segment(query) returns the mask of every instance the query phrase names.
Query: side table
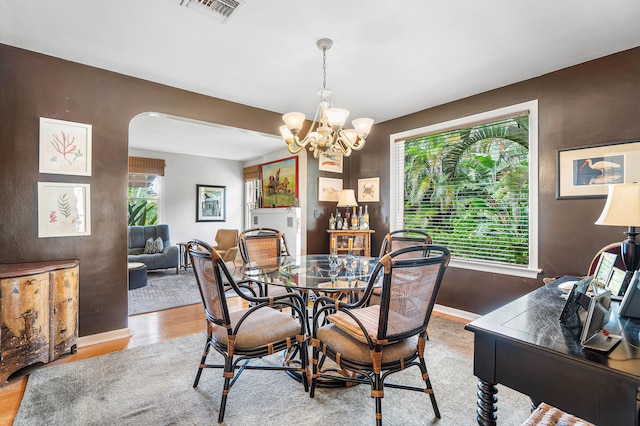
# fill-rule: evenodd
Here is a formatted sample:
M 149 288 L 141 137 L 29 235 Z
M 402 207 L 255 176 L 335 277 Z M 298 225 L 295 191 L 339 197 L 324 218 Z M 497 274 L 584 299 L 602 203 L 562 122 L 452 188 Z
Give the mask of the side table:
M 180 242 L 176 244 L 179 248 L 180 253 L 179 256 L 179 260 L 180 264 L 179 267 L 185 270 L 191 267 L 191 263 L 189 254 L 190 244 L 187 242 Z

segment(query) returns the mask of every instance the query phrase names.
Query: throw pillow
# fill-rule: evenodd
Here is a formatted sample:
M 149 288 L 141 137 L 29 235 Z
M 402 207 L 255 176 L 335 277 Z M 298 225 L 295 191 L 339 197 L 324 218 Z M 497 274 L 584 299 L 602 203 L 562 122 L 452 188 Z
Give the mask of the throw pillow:
M 146 241 L 145 246 L 143 253 L 146 254 L 151 254 L 160 253 L 162 252 L 164 247 L 162 239 L 159 236 L 155 241 L 151 238 L 150 238 Z

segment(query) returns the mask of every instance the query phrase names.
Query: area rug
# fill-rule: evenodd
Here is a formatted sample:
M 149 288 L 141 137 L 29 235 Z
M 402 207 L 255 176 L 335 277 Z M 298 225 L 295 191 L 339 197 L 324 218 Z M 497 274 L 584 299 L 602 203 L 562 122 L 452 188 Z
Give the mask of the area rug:
M 197 388 L 192 387 L 205 339 L 204 334 L 197 334 L 156 344 L 135 348 L 58 366 L 42 368 L 31 373 L 14 425 L 179 425 L 216 424 L 222 388 L 221 370 L 206 369 Z M 374 407 L 368 386 L 333 389 L 319 388 L 312 400 L 300 384 L 281 372 L 246 370 L 234 385 L 228 398 L 224 425 L 280 425 L 289 424 L 312 425 L 338 424 L 343 425 L 374 425 Z M 477 381 L 472 372 L 473 336 L 460 324 L 434 316 L 428 330 L 430 338 L 425 353 L 442 420 L 435 419 L 428 396 L 424 394 L 386 388 L 383 402 L 384 425 L 429 425 L 450 426 L 477 425 L 476 417 Z M 498 424 L 519 425 L 529 416 L 529 398 L 499 385 Z M 413 367 L 395 375 L 394 381 L 420 382 L 419 371 Z M 276 354 L 260 362 L 277 363 L 281 360 Z
M 148 272 L 148 278 L 146 286 L 128 291 L 129 300 L 128 315 L 134 315 L 162 310 L 192 304 L 201 303 L 201 298 L 196 281 L 195 276 L 192 270 L 182 270 L 177 274 L 173 268 L 172 270 L 152 271 Z

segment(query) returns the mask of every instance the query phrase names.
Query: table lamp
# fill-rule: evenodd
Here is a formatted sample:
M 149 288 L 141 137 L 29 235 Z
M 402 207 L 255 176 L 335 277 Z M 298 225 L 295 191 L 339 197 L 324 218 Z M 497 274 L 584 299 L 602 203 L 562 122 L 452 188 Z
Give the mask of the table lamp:
M 628 230 L 625 233 L 627 236 L 627 240 L 621 243 L 621 250 L 623 261 L 628 272 L 637 270 L 640 265 L 640 245 L 637 239 L 638 231 L 635 227 L 640 227 L 640 184 L 636 183 L 630 184 L 612 184 L 608 185 L 608 195 L 607 200 L 601 215 L 595 223 L 599 225 L 622 226 L 627 226 Z
M 339 192 L 338 201 L 337 207 L 346 207 L 345 219 L 349 225 L 347 227 L 351 224 L 349 219 L 350 215 L 349 208 L 352 207 L 356 207 L 357 205 L 355 194 L 353 189 L 344 189 Z

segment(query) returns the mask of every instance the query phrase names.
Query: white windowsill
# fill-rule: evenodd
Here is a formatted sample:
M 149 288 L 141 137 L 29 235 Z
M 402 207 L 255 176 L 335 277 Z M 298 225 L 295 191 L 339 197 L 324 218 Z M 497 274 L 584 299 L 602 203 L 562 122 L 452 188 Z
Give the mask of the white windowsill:
M 537 279 L 542 270 L 540 269 L 532 269 L 525 267 L 520 267 L 497 264 L 492 264 L 484 262 L 468 260 L 456 259 L 451 258 L 449 266 L 452 267 L 471 270 L 494 273 L 505 275 L 515 276 L 534 279 Z

